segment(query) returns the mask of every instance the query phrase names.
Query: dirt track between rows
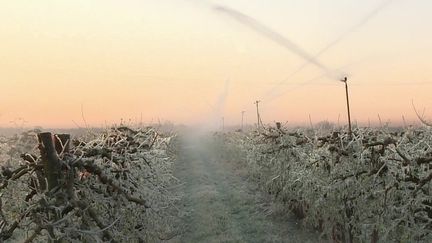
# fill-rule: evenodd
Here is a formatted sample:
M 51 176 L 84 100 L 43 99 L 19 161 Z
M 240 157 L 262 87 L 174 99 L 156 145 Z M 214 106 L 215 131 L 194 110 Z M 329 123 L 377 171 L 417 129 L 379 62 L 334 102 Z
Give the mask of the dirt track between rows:
M 269 201 L 253 184 L 237 174 L 233 164 L 222 160 L 220 154 L 208 138 L 185 137 L 182 141 L 179 157 L 176 166 L 175 176 L 183 183 L 177 189 L 183 195 L 179 208 L 180 225 L 179 234 L 170 241 L 190 243 L 197 242 L 318 242 L 317 235 L 299 228 L 298 221 L 292 217 L 276 215 L 279 213 L 269 213 L 268 207 Z

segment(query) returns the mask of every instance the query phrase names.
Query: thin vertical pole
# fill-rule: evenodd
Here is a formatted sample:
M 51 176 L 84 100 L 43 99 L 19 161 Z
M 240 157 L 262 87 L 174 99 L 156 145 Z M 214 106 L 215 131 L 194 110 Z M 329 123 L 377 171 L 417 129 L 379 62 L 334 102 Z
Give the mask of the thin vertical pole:
M 257 118 L 257 125 L 259 129 L 260 125 L 260 122 L 261 118 L 260 120 L 259 107 L 259 103 L 262 102 L 257 100 L 255 103 L 256 104 Z
M 311 117 L 310 113 L 309 116 L 309 118 L 310 126 L 312 130 L 314 129 Z
M 349 137 L 351 140 L 352 136 L 352 132 L 351 119 L 350 109 L 349 96 L 349 92 L 347 82 L 347 77 L 345 77 L 345 78 L 341 80 L 341 81 L 345 83 L 346 97 L 347 106 L 348 118 L 349 133 Z
M 241 129 L 243 132 L 244 126 L 244 115 L 245 111 L 242 111 L 241 114 L 242 114 L 241 121 Z
M 407 127 L 407 123 L 405 119 L 404 115 L 402 115 L 402 118 L 405 130 Z

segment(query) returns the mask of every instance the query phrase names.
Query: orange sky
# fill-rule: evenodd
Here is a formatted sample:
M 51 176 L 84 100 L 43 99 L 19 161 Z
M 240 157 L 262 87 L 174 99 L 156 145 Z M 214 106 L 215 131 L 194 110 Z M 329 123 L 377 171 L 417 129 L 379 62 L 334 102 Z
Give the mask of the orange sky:
M 82 126 L 81 106 L 88 123 L 94 125 L 117 122 L 122 118 L 136 120 L 142 116 L 145 122 L 161 120 L 183 123 L 207 122 L 224 116 L 227 124 L 239 124 L 242 110 L 246 110 L 249 123 L 255 121 L 253 101 L 262 97 L 262 114 L 264 122 L 279 120 L 296 123 L 308 122 L 310 113 L 314 122 L 326 119 L 336 121 L 341 114 L 341 121 L 345 121 L 344 89 L 342 83 L 324 77 L 297 88 L 295 84 L 300 84 L 322 74 L 322 70 L 310 65 L 278 88 L 284 94 L 276 99 L 265 97 L 266 93 L 304 63 L 303 59 L 227 16 L 212 10 L 210 5 L 195 0 L 95 1 L 47 1 L 0 1 L 0 82 L 2 90 L 0 98 L 0 126 L 10 126 L 24 119 L 29 126 L 38 125 L 54 127 L 75 127 L 74 121 Z M 394 123 L 400 122 L 402 114 L 409 120 L 415 120 L 411 99 L 432 118 L 432 63 L 430 59 L 432 52 L 432 18 L 430 11 L 432 4 L 429 0 L 395 0 L 385 9 L 321 56 L 318 60 L 332 69 L 340 68 L 349 75 L 353 118 L 359 121 L 377 121 L 377 113 L 384 120 L 390 120 Z M 227 0 L 218 2 L 255 18 L 296 43 L 313 55 L 352 26 L 383 1 L 376 0 L 294 1 L 287 1 Z M 226 99 L 222 99 L 227 82 Z

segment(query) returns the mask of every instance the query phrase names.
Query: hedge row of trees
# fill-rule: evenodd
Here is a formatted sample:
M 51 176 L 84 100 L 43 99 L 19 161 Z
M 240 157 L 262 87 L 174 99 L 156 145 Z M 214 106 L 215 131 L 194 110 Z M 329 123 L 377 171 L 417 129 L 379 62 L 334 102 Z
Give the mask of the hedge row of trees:
M 338 131 L 320 133 L 316 131 L 276 129 L 270 128 L 248 133 L 231 133 L 218 135 L 223 141 L 228 155 L 234 156 L 248 167 L 252 178 L 277 199 L 288 207 L 302 219 L 304 223 L 320 230 L 323 237 L 335 242 L 432 242 L 432 131 L 428 128 L 392 131 L 385 129 L 356 129 L 351 140 L 346 133 Z
M 175 199 L 168 189 L 174 182 L 172 174 L 175 143 L 176 137 L 172 134 L 164 135 L 152 128 L 134 130 L 127 127 L 114 127 L 103 132 L 91 133 L 82 138 L 72 138 L 67 134 L 55 134 L 32 131 L 8 139 L 2 138 L 1 145 L 2 170 L 0 178 L 0 241 L 9 240 L 24 242 L 106 242 L 153 241 L 168 238 L 172 227 L 166 208 L 170 207 Z

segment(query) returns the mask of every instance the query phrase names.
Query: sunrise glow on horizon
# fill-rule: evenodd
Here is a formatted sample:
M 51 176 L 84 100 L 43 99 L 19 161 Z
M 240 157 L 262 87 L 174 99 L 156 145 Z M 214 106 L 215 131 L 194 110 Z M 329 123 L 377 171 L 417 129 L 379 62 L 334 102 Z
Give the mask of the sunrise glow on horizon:
M 346 107 L 343 83 L 327 77 L 319 67 L 310 63 L 296 74 L 289 76 L 307 61 L 299 55 L 225 14 L 215 10 L 215 5 L 233 9 L 252 17 L 293 42 L 313 56 L 341 36 L 337 43 L 319 56 L 318 60 L 331 70 L 347 75 L 349 79 L 353 120 L 360 122 L 377 122 L 378 113 L 383 120 L 398 124 L 402 121 L 402 116 L 413 122 L 417 120 L 412 105 L 412 100 L 421 111 L 426 107 L 426 117 L 432 118 L 432 63 L 430 59 L 432 52 L 432 14 L 432 2 L 427 0 L 394 0 L 352 32 L 352 27 L 385 1 L 380 0 L 350 1 L 343 0 L 327 1 L 299 0 L 279 1 L 238 0 L 210 1 L 179 0 L 109 1 L 96 0 L 60 1 L 49 0 L 45 1 L 0 1 L 0 83 L 2 91 L 0 98 L 0 127 L 14 126 L 11 122 L 25 120 L 26 126 L 71 127 L 82 124 L 83 112 L 87 123 L 96 126 L 127 120 L 149 122 L 161 120 L 187 124 L 205 123 L 223 116 L 227 125 L 240 124 L 241 111 L 246 111 L 248 124 L 256 121 L 254 100 L 261 100 L 263 122 L 286 121 L 297 124 L 309 124 L 309 114 L 315 123 L 324 120 L 345 122 Z

